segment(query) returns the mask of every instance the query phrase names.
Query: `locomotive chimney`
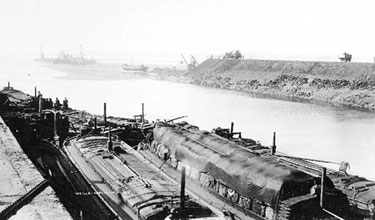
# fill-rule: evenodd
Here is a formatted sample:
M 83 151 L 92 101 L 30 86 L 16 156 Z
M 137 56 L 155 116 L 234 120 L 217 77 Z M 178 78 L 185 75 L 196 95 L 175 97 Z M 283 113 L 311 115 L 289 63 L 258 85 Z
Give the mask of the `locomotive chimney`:
M 34 87 L 34 97 L 37 97 L 37 87 Z
M 184 171 L 186 171 L 184 166 L 182 166 L 182 168 L 181 173 L 182 171 L 181 178 L 181 184 L 180 201 L 180 218 L 182 219 L 184 215 L 185 203 L 185 178 L 186 172 Z

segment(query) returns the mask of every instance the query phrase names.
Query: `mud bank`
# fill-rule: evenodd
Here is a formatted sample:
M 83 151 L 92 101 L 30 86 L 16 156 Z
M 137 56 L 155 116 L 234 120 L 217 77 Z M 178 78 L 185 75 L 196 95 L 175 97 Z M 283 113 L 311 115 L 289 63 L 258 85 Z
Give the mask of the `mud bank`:
M 375 111 L 375 64 L 367 63 L 314 62 L 288 61 L 250 60 L 233 60 L 209 59 L 200 64 L 195 70 L 190 72 L 178 71 L 174 71 L 166 69 L 156 69 L 148 75 L 155 79 L 194 84 L 202 86 L 248 92 L 276 98 L 290 98 L 294 100 L 318 102 L 322 102 L 340 106 L 352 107 L 364 110 Z
M 0 116 L 0 165 L 2 172 L 0 192 L 0 212 L 23 195 L 34 187 L 43 180 L 43 178 L 37 169 L 23 151 L 9 129 Z M 14 215 L 9 219 L 28 219 L 32 220 L 53 219 L 72 219 L 69 214 L 60 202 L 55 193 L 51 187 L 47 187 L 44 191 L 35 198 L 27 205 L 23 207 Z

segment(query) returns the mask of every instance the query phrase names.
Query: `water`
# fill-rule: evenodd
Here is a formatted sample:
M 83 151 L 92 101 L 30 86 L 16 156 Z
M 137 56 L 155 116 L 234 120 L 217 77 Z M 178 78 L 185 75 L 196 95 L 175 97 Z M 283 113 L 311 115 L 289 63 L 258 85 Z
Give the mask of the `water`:
M 187 121 L 198 126 L 202 129 L 209 130 L 215 127 L 229 127 L 231 122 L 235 123 L 235 131 L 242 131 L 244 137 L 250 137 L 266 145 L 270 145 L 272 141 L 272 132 L 277 132 L 277 150 L 291 155 L 337 162 L 348 161 L 352 167 L 348 172 L 375 180 L 375 114 L 361 111 L 305 103 L 301 103 L 278 100 L 256 98 L 246 93 L 200 87 L 189 85 L 143 79 L 133 79 L 117 81 L 108 80 L 102 81 L 61 79 L 64 73 L 52 70 L 36 62 L 26 61 L 22 62 L 0 62 L 0 87 L 10 81 L 14 87 L 30 94 L 34 94 L 34 85 L 47 97 L 62 99 L 67 96 L 71 107 L 88 111 L 92 113 L 102 114 L 103 102 L 107 103 L 107 111 L 109 115 L 129 117 L 141 113 L 141 103 L 145 103 L 146 116 L 149 120 L 162 119 L 168 119 L 184 115 L 188 115 Z M 329 167 L 338 168 L 337 164 Z

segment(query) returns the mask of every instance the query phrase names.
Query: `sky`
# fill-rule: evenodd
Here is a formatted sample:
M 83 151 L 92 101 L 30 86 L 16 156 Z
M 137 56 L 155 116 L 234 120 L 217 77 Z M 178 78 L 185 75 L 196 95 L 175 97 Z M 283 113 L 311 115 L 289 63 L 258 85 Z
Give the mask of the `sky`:
M 38 58 L 41 47 L 46 56 L 56 57 L 59 51 L 64 51 L 79 55 L 80 45 L 83 45 L 85 55 L 100 60 L 128 60 L 132 58 L 144 62 L 180 62 L 182 53 L 186 56 L 192 54 L 202 61 L 212 55 L 219 56 L 229 51 L 240 50 L 249 59 L 313 60 L 334 61 L 344 52 L 353 53 L 353 62 L 374 62 L 375 52 L 375 1 L 321 0 L 262 0 L 256 1 L 248 0 L 104 0 L 0 0 L 0 59 L 11 58 Z

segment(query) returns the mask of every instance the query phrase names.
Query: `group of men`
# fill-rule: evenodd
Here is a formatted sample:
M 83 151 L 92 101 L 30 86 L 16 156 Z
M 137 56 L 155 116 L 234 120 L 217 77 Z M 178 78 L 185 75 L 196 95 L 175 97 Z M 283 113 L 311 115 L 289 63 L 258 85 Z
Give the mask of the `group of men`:
M 68 108 L 68 101 L 65 96 L 65 98 L 64 98 L 62 106 L 58 98 L 56 97 L 55 103 L 54 104 L 54 108 L 57 110 L 61 110 L 61 106 L 62 108 L 62 110 L 67 110 Z

